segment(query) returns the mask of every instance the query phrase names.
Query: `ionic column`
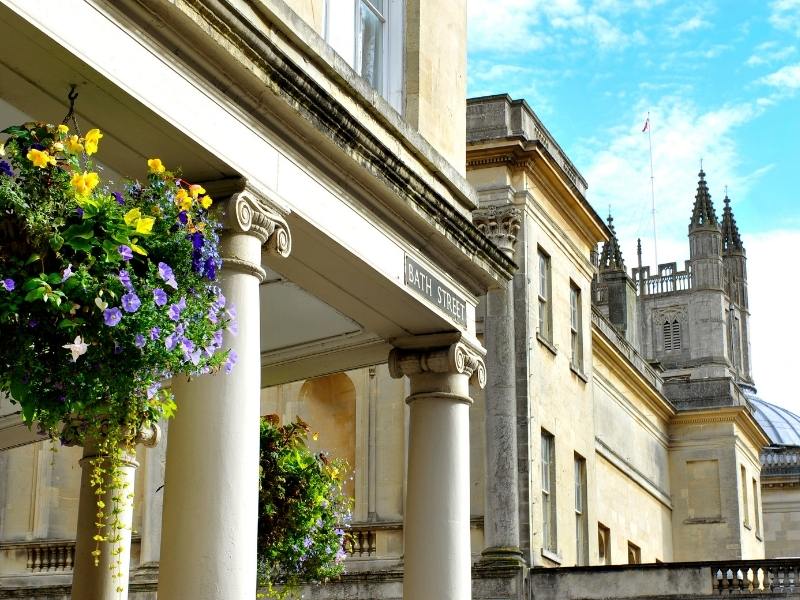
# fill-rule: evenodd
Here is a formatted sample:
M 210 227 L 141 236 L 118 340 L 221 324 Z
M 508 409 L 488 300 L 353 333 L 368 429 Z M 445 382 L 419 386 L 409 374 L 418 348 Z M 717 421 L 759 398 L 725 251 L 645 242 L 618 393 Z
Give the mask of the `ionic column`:
M 288 227 L 280 214 L 247 190 L 233 195 L 226 205 L 221 247 L 224 268 L 220 271 L 220 284 L 228 303 L 238 309 L 238 335 L 225 334 L 224 344 L 239 356 L 232 374 L 217 373 L 187 381 L 186 377 L 175 377 L 172 383 L 179 410 L 170 426 L 166 465 L 158 600 L 227 600 L 256 598 L 256 551 L 259 472 L 260 326 L 259 284 L 267 277 L 261 266 L 262 246 L 280 256 L 288 256 L 291 244 Z
M 521 561 L 519 518 L 517 446 L 513 288 L 510 280 L 487 291 L 485 304 L 484 343 L 486 348 L 487 380 L 485 395 L 486 467 L 485 473 L 484 560 Z M 513 206 L 483 208 L 473 213 L 473 220 L 482 232 L 513 259 L 513 247 L 520 227 L 521 210 Z
M 485 365 L 479 353 L 461 341 L 444 347 L 395 349 L 390 353 L 389 366 L 391 375 L 396 378 L 406 375 L 410 380 L 410 394 L 406 401 L 410 408 L 406 500 L 404 522 L 404 583 L 403 592 L 405 600 L 464 600 L 471 597 L 469 421 L 469 382 L 472 378 L 482 387 L 486 380 Z
M 92 484 L 93 460 L 100 459 L 104 468 L 110 467 L 108 461 L 100 452 L 96 443 L 88 442 L 84 446 L 83 456 L 80 462 L 82 470 L 80 488 L 72 589 L 71 598 L 86 600 L 123 600 L 127 598 L 129 577 L 131 533 L 135 474 L 138 463 L 133 452 L 124 452 L 118 480 L 114 482 L 108 474 L 104 476 L 103 486 L 105 493 L 102 497 L 98 497 Z M 119 529 L 113 532 L 103 530 L 100 535 L 118 534 L 120 539 L 97 543 L 93 537 L 99 533 L 96 526 L 98 510 L 108 515 L 112 510 L 119 510 L 118 518 L 121 524 Z M 158 427 L 154 425 L 141 431 L 136 441 L 151 447 L 158 443 L 159 435 Z M 93 553 L 96 548 L 100 550 L 97 567 Z M 105 503 L 105 508 L 99 509 L 97 505 L 98 498 Z

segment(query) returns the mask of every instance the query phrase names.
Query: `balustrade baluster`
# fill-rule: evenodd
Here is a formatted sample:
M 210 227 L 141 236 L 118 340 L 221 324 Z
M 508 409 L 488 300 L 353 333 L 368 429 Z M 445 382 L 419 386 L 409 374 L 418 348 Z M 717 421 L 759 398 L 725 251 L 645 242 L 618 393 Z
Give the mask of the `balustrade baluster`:
M 33 549 L 34 558 L 33 563 L 33 572 L 40 572 L 42 563 L 41 556 L 41 548 L 35 546 Z

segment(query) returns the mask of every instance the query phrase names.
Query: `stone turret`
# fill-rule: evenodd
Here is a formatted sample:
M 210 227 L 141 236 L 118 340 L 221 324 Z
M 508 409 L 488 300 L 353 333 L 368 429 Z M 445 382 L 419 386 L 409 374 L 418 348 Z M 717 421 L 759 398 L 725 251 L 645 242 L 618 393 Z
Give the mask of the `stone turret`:
M 708 289 L 722 290 L 724 284 L 722 254 L 722 234 L 705 178 L 705 173 L 701 168 L 691 220 L 689 225 L 690 259 L 692 274 L 692 287 L 697 290 Z
M 729 301 L 727 318 L 728 316 L 729 353 L 731 364 L 737 374 L 739 381 L 752 384 L 749 339 L 749 317 L 746 260 L 746 253 L 731 206 L 731 201 L 726 192 L 721 228 L 722 238 L 722 257 L 724 269 L 724 286 Z
M 626 268 L 613 222 L 613 218 L 609 213 L 608 226 L 611 234 L 608 240 L 603 245 L 598 266 L 599 272 L 596 297 L 599 308 L 604 312 L 611 322 L 630 343 L 636 346 L 638 342 L 637 302 L 636 287 L 633 281 L 628 274 Z

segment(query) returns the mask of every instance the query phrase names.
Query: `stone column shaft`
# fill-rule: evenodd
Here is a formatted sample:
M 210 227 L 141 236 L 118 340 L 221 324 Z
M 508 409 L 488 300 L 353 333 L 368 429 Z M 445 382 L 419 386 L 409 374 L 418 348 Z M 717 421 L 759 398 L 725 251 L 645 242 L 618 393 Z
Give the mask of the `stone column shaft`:
M 126 600 L 128 593 L 132 518 L 135 475 L 138 464 L 133 453 L 125 452 L 120 469 L 121 487 L 115 487 L 108 475 L 104 480 L 105 494 L 100 498 L 105 504 L 105 508 L 99 509 L 97 505 L 98 496 L 91 484 L 93 467 L 91 461 L 102 456 L 95 443 L 87 442 L 80 463 L 82 470 L 80 488 L 72 589 L 71 598 L 85 600 Z M 99 563 L 96 567 L 93 553 L 98 546 L 94 539 L 98 532 L 96 525 L 98 511 L 108 514 L 115 508 L 122 508 L 118 517 L 122 527 L 114 533 L 105 529 L 99 535 L 119 534 L 119 541 L 99 542 Z M 155 447 L 160 436 L 157 426 L 141 431 L 137 441 Z M 109 462 L 104 461 L 106 468 Z
M 158 600 L 234 600 L 255 598 L 256 592 L 260 395 L 260 307 L 259 284 L 266 277 L 261 265 L 262 246 L 269 241 L 268 247 L 286 257 L 291 246 L 288 231 L 281 217 L 243 191 L 228 201 L 221 251 L 224 265 L 220 273 L 220 284 L 229 304 L 237 308 L 239 325 L 237 335 L 225 334 L 224 345 L 237 353 L 238 361 L 231 374 L 217 373 L 189 381 L 184 377 L 175 377 L 172 384 L 179 409 L 170 428 L 167 456 Z
M 516 406 L 513 290 L 510 281 L 506 286 L 489 290 L 486 299 L 486 313 L 484 323 L 484 336 L 487 353 L 487 383 L 485 395 L 486 464 L 484 532 L 485 540 L 484 557 L 521 559 L 519 521 L 517 441 L 516 430 L 517 425 Z
M 479 356 L 460 342 L 449 347 L 431 350 L 393 350 L 390 356 L 390 370 L 393 377 L 408 375 L 410 379 L 410 394 L 406 401 L 410 408 L 406 499 L 404 522 L 404 599 L 409 600 L 465 600 L 471 596 L 469 421 L 469 380 L 473 374 L 482 386 L 485 382 L 485 366 Z

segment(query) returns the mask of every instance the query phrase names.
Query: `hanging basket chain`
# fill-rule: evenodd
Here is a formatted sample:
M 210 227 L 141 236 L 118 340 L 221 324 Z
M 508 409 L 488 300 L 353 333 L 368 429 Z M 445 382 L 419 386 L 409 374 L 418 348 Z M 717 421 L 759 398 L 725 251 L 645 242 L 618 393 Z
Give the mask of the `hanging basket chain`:
M 68 92 L 69 109 L 61 124 L 67 125 L 71 122 L 75 132 L 80 138 L 81 135 L 77 121 L 75 111 L 75 102 L 79 95 L 76 89 L 76 84 L 71 84 L 69 94 Z

